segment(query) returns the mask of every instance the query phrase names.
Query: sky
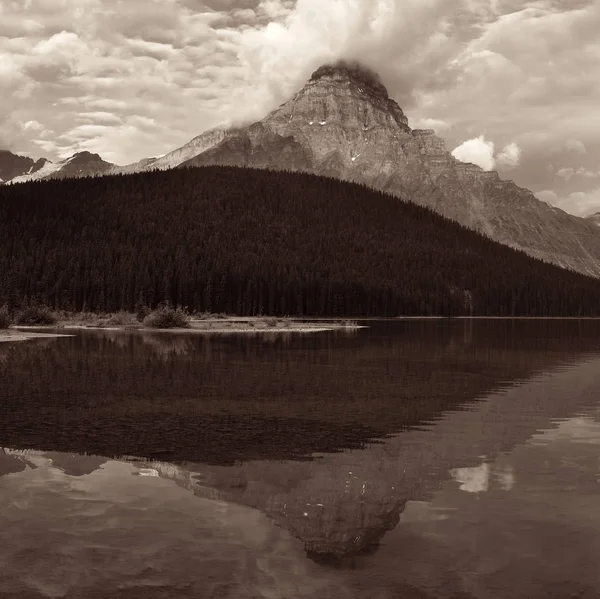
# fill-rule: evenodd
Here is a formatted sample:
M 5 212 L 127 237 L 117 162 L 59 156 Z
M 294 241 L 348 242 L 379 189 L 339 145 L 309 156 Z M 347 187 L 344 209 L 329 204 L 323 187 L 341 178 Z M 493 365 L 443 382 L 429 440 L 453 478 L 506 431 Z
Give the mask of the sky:
M 539 198 L 579 216 L 600 210 L 600 0 L 258 0 L 0 0 L 0 147 L 26 156 L 59 159 L 83 150 L 99 153 L 105 160 L 124 165 L 145 157 L 158 156 L 180 146 L 207 129 L 225 122 L 244 123 L 259 120 L 298 91 L 318 66 L 342 59 L 357 60 L 379 73 L 390 94 L 401 106 L 413 128 L 434 128 L 457 158 L 477 164 L 534 191 Z

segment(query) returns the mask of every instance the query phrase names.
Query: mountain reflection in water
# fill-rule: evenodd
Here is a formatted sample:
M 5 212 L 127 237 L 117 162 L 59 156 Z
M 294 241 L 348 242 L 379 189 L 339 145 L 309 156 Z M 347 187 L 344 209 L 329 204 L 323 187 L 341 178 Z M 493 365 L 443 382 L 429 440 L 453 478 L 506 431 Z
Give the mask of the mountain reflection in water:
M 32 343 L 11 346 L 0 361 L 2 378 L 0 427 L 6 448 L 0 454 L 0 475 L 15 476 L 48 465 L 70 477 L 84 477 L 111 465 L 115 460 L 81 453 L 116 456 L 138 475 L 171 481 L 201 499 L 255 509 L 300 541 L 307 556 L 316 564 L 357 567 L 376 556 L 381 544 L 405 517 L 409 530 L 421 505 L 432 505 L 450 483 L 456 492 L 475 496 L 513 493 L 522 484 L 518 467 L 507 458 L 521 447 L 533 447 L 542 434 L 600 443 L 595 411 L 600 393 L 600 324 L 595 321 L 456 321 L 448 322 L 373 323 L 371 329 L 350 337 L 332 334 L 263 342 L 258 338 L 209 338 L 114 332 L 60 339 L 40 350 Z M 453 518 L 445 512 L 432 510 L 426 518 Z M 26 371 L 37 373 L 27 385 Z M 567 427 L 576 422 L 576 434 Z

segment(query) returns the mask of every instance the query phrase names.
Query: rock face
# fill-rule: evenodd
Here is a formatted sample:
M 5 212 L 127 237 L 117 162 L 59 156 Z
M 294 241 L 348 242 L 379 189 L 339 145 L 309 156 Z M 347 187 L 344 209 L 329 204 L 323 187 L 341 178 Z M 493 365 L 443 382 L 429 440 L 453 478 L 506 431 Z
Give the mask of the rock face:
M 150 158 L 144 158 L 137 162 L 122 166 L 115 165 L 111 169 L 108 174 L 130 174 L 152 170 L 152 165 L 159 159 L 155 157 Z
M 42 158 L 36 161 L 30 158 L 14 154 L 6 150 L 0 150 L 0 184 L 10 182 L 13 178 L 36 172 L 47 162 Z
M 207 131 L 196 137 L 183 146 L 158 158 L 150 158 L 144 159 L 136 163 L 120 167 L 119 166 L 113 167 L 110 174 L 123 174 L 156 170 L 166 170 L 177 166 L 193 157 L 206 151 L 238 133 L 237 129 L 229 129 L 221 127 L 217 127 Z
M 496 172 L 487 172 L 475 165 L 459 162 L 446 149 L 443 140 L 430 130 L 411 130 L 406 117 L 396 102 L 389 98 L 386 89 L 376 75 L 358 67 L 338 66 L 319 67 L 304 87 L 288 101 L 259 122 L 236 132 L 179 166 L 230 165 L 304 171 L 367 184 L 372 187 L 431 208 L 445 216 L 483 233 L 495 240 L 547 261 L 588 274 L 600 277 L 600 233 L 594 222 L 573 216 L 538 200 L 532 192 L 500 178 Z
M 84 151 L 75 154 L 71 157 L 63 162 L 61 168 L 51 175 L 49 178 L 69 178 L 76 177 L 95 176 L 109 173 L 114 166 L 113 164 L 105 161 L 97 154 Z
M 97 154 L 83 151 L 61 161 L 53 162 L 43 159 L 36 162 L 33 168 L 26 173 L 12 178 L 10 183 L 20 183 L 46 179 L 73 178 L 109 174 L 115 165 L 105 161 Z

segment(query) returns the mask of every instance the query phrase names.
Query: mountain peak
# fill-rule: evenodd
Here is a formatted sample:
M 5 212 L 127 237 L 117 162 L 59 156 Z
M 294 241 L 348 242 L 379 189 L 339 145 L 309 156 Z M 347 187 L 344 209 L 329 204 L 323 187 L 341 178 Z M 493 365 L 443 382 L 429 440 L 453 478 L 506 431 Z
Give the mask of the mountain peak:
M 97 160 L 98 161 L 103 161 L 100 155 L 96 153 L 92 153 L 84 150 L 84 151 L 77 152 L 70 157 L 70 160 L 87 161 Z
M 310 81 L 314 82 L 324 78 L 334 78 L 339 77 L 348 79 L 358 85 L 366 88 L 373 93 L 388 99 L 388 92 L 377 73 L 365 66 L 357 62 L 345 61 L 339 61 L 335 63 L 322 65 L 311 76 Z

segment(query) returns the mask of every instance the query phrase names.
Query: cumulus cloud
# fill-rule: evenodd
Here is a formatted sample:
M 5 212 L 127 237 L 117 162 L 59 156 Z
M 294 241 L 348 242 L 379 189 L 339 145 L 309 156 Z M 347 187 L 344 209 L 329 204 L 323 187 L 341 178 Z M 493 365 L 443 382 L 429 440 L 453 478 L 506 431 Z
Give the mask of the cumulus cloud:
M 594 170 L 583 167 L 581 167 L 577 169 L 576 174 L 583 177 L 592 179 L 595 178 L 600 178 L 600 170 Z
M 452 151 L 452 155 L 458 160 L 475 164 L 487 171 L 492 170 L 495 166 L 496 162 L 494 156 L 494 143 L 490 141 L 486 141 L 483 135 L 466 141 L 459 145 Z
M 580 154 L 585 154 L 587 151 L 585 144 L 581 140 L 575 139 L 570 139 L 566 142 L 565 146 L 568 151 Z
M 557 176 L 565 180 L 565 181 L 569 181 L 573 176 L 575 173 L 575 169 L 571 168 L 560 168 L 556 173 Z
M 496 158 L 496 162 L 498 166 L 509 168 L 514 168 L 519 165 L 521 154 L 521 149 L 517 143 L 513 142 L 514 143 L 509 144 L 503 148 Z
M 439 136 L 450 129 L 452 125 L 449 123 L 441 119 L 429 118 L 420 118 L 412 123 L 412 126 L 416 129 L 431 129 L 435 131 Z
M 511 168 L 515 168 L 519 163 L 521 155 L 521 148 L 514 142 L 507 145 L 497 154 L 495 154 L 495 144 L 491 141 L 486 140 L 482 134 L 481 136 L 463 142 L 452 151 L 452 155 L 457 159 L 463 162 L 469 162 L 479 166 L 486 171 L 490 171 L 497 167 Z
M 588 179 L 600 178 L 600 170 L 595 170 L 584 167 L 575 168 L 573 167 L 562 167 L 555 172 L 556 176 L 568 182 L 575 177 L 582 177 Z
M 562 196 L 551 190 L 545 190 L 535 194 L 537 198 L 572 214 L 579 216 L 586 216 L 600 211 L 600 187 L 586 191 L 575 191 Z
M 568 207 L 569 212 L 582 216 L 592 214 L 600 210 L 600 187 L 589 191 L 577 191 L 571 193 L 561 202 L 562 206 Z

